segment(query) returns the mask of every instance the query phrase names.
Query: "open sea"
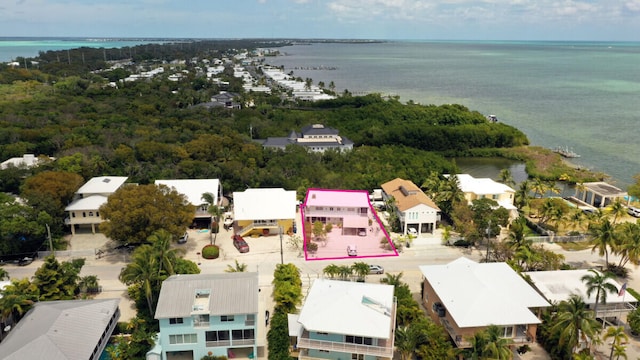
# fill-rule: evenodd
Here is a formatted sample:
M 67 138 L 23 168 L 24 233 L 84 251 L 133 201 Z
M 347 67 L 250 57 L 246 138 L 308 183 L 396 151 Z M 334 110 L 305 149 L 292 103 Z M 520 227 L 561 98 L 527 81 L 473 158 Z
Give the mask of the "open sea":
M 486 115 L 493 114 L 501 121 L 522 130 L 534 145 L 552 148 L 559 146 L 566 147 L 582 156 L 571 161 L 580 166 L 607 173 L 612 177 L 611 182 L 624 189 L 633 182 L 633 175 L 640 173 L 640 86 L 640 43 L 634 42 L 414 41 L 398 41 L 375 43 L 324 43 L 288 46 L 280 49 L 284 56 L 266 58 L 269 64 L 280 66 L 303 78 L 312 78 L 315 83 L 322 81 L 327 85 L 333 81 L 339 93 L 346 89 L 355 94 L 373 92 L 400 96 L 402 102 L 411 100 L 424 104 L 459 103 Z M 39 51 L 71 49 L 83 46 L 113 48 L 161 42 L 161 40 L 58 38 L 0 38 L 0 61 L 10 61 L 19 56 L 29 57 L 37 55 Z
M 573 163 L 593 170 L 605 172 L 612 177 L 611 182 L 624 189 L 633 182 L 633 175 L 640 171 L 640 43 L 567 42 L 453 41 L 393 42 L 357 44 L 333 43 L 288 46 L 280 49 L 284 56 L 266 58 L 269 64 L 285 67 L 286 72 L 293 71 L 295 76 L 314 79 L 314 84 L 322 80 L 327 86 L 332 80 L 338 92 L 348 89 L 351 93 L 375 92 L 400 96 L 402 102 L 411 100 L 423 104 L 459 103 L 486 115 L 493 114 L 501 121 L 524 131 L 532 144 L 552 148 L 559 146 L 566 147 L 581 155 Z M 314 67 L 318 70 L 301 70 Z

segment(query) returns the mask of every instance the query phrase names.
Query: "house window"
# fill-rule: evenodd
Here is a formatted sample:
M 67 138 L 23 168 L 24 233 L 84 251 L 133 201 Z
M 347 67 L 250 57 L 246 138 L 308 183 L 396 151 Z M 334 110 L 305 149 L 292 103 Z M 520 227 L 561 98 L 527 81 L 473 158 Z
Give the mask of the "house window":
M 317 332 L 317 335 L 325 335 L 325 336 L 329 334 L 325 332 Z
M 99 217 L 100 216 L 98 210 L 96 213 L 96 217 Z
M 197 343 L 197 335 L 195 334 L 178 334 L 174 335 L 169 335 L 169 343 L 172 344 L 190 344 Z
M 86 217 L 86 212 L 82 212 L 82 216 L 85 217 Z
M 503 335 L 501 335 L 505 338 L 509 338 L 513 337 L 513 327 L 511 326 L 505 326 L 507 327 L 502 327 L 501 331 Z
M 93 212 L 89 212 L 89 217 L 93 217 Z
M 169 324 L 173 325 L 176 324 L 183 324 L 183 318 L 170 318 L 169 320 Z
M 492 197 L 493 200 L 498 200 L 499 196 L 500 195 L 494 194 Z
M 194 318 L 194 326 L 209 326 L 210 322 L 210 318 L 208 314 L 203 314 L 199 315 L 195 315 Z
M 245 325 L 248 326 L 254 326 L 255 324 L 255 315 L 253 314 L 249 314 L 246 316 Z
M 228 341 L 230 340 L 230 335 L 228 330 L 221 330 L 219 331 L 209 331 L 205 332 L 205 337 L 207 342 Z
M 233 322 L 234 320 L 234 316 L 232 315 L 224 315 L 222 316 L 221 317 L 221 322 Z
M 364 360 L 364 355 L 362 354 L 352 354 L 351 359 L 354 360 Z
M 236 330 L 232 330 L 232 340 L 237 340 L 254 339 L 254 329 L 240 329 Z
M 345 342 L 348 343 L 358 344 L 371 345 L 373 344 L 372 338 L 368 337 L 346 335 L 345 338 Z
M 75 212 L 72 212 L 71 215 L 74 219 L 76 216 Z

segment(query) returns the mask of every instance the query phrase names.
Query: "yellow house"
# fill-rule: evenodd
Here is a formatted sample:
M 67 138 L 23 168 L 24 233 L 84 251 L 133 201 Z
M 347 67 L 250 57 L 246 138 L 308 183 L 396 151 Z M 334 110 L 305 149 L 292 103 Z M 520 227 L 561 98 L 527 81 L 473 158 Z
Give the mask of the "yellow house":
M 459 188 L 464 194 L 464 198 L 470 206 L 473 201 L 485 198 L 491 199 L 495 201 L 502 207 L 509 211 L 511 219 L 515 219 L 518 215 L 517 207 L 514 205 L 515 191 L 514 189 L 504 184 L 500 183 L 488 178 L 475 178 L 468 174 L 455 174 L 458 180 Z M 447 174 L 445 177 L 452 176 Z
M 117 176 L 103 176 L 92 178 L 79 189 L 76 192 L 74 199 L 65 209 L 67 216 L 65 220 L 65 225 L 69 225 L 73 236 L 75 235 L 76 229 L 83 226 L 90 226 L 93 234 L 95 234 L 99 224 L 105 220 L 101 218 L 99 211 L 100 206 L 107 202 L 108 196 L 112 194 L 125 184 L 127 177 Z
M 264 188 L 260 189 L 248 189 L 243 192 L 234 192 L 233 197 L 234 203 L 233 210 L 235 222 L 235 233 L 242 236 L 255 235 L 262 235 L 277 234 L 281 231 L 284 233 L 292 233 L 295 231 L 296 207 L 297 204 L 295 191 L 288 191 L 281 188 Z

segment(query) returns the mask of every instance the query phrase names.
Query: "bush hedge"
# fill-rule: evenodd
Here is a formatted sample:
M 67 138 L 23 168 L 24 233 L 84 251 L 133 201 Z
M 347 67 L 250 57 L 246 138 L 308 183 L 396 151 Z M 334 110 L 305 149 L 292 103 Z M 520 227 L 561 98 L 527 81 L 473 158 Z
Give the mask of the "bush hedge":
M 219 257 L 219 247 L 215 245 L 205 245 L 202 250 L 202 254 L 203 258 L 208 259 L 215 259 Z

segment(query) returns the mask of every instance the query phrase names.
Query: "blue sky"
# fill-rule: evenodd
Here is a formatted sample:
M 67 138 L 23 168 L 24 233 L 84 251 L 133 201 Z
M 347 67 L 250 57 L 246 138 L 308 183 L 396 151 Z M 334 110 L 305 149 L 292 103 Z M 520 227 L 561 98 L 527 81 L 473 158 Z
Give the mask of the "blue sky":
M 0 5 L 0 36 L 36 36 L 221 38 L 324 38 L 505 40 L 599 40 L 640 41 L 640 0 L 1 0 Z

